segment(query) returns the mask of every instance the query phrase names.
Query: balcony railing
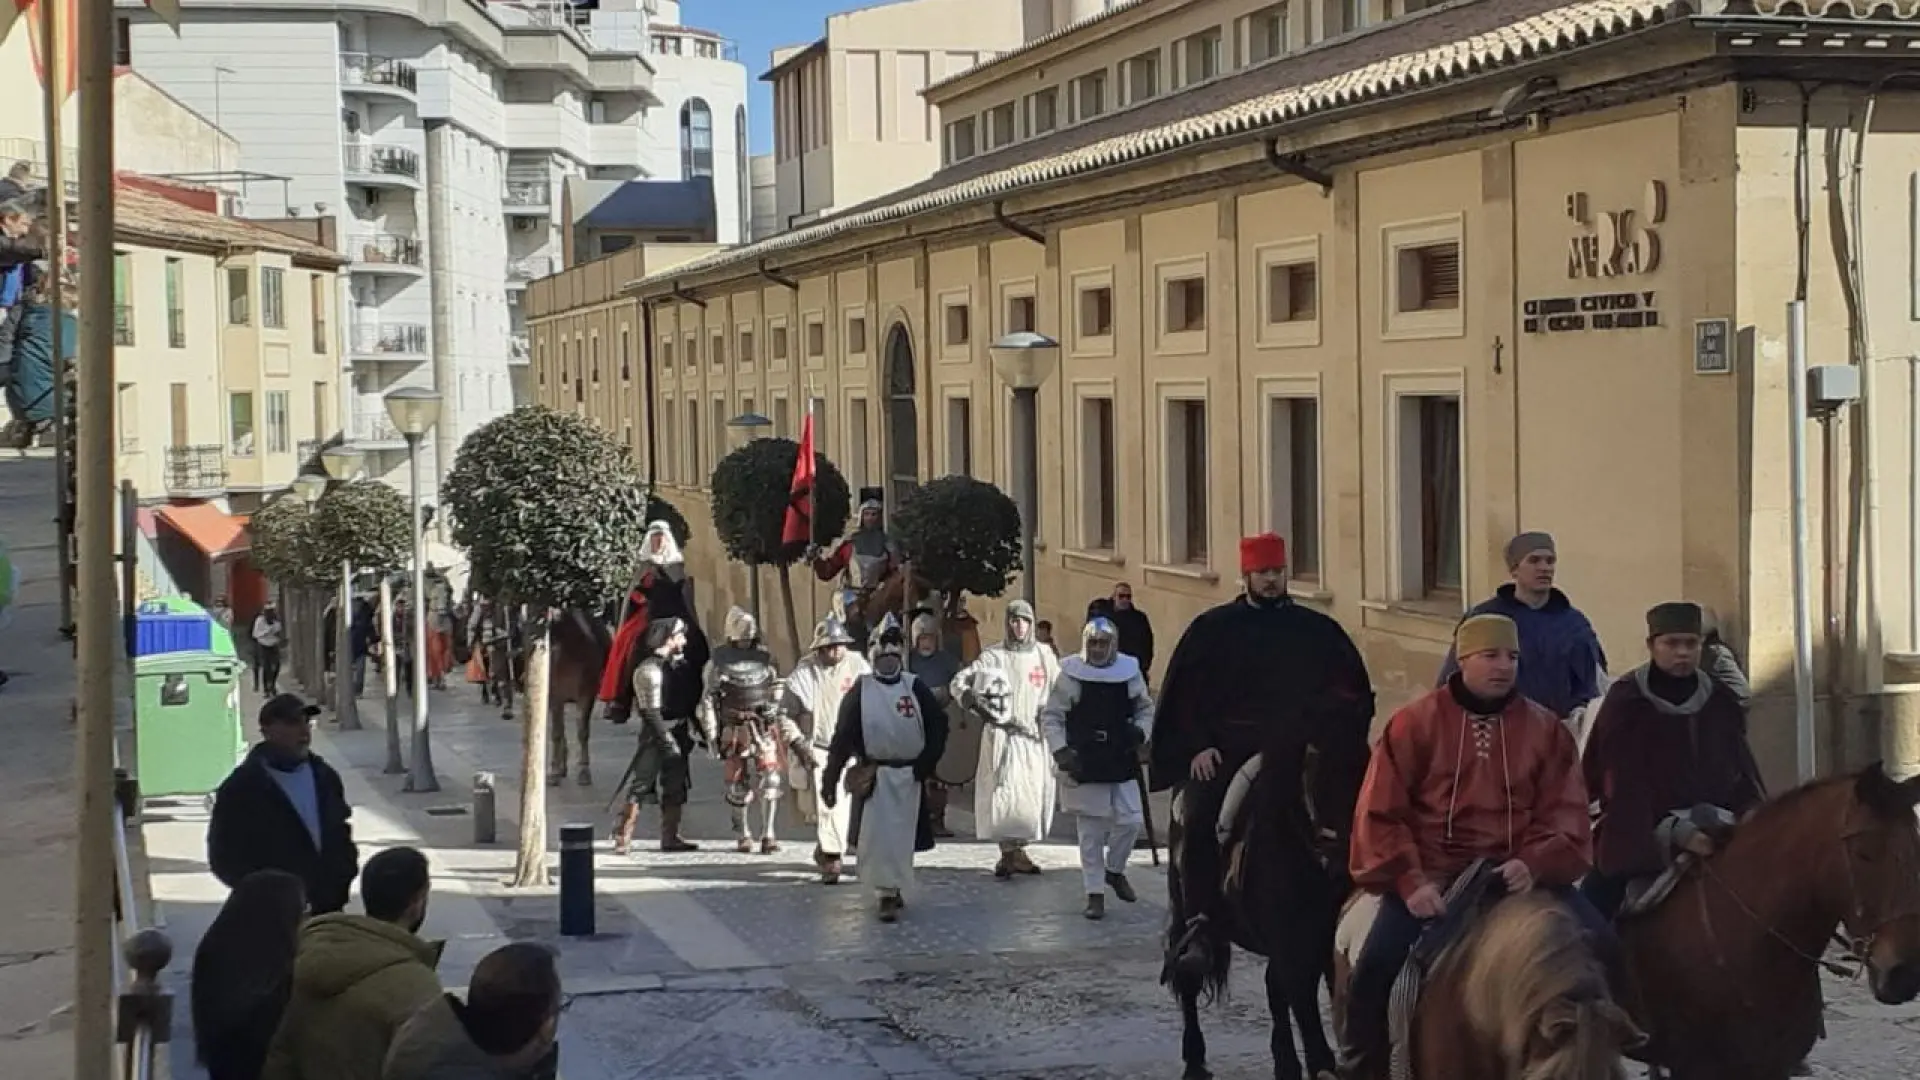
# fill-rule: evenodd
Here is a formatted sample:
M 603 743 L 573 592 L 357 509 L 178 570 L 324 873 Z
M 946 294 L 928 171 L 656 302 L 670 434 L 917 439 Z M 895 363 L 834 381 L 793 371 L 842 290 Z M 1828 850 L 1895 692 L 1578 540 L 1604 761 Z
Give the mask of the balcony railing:
M 423 262 L 420 242 L 416 238 L 384 233 L 360 233 L 349 236 L 347 251 L 348 259 L 357 264 L 383 264 L 419 268 Z
M 166 485 L 169 493 L 188 494 L 220 490 L 225 486 L 227 475 L 222 446 L 217 444 L 168 447 L 166 454 Z
M 352 352 L 357 355 L 398 355 L 427 353 L 428 341 L 427 329 L 424 325 L 397 323 L 361 323 L 352 327 Z
M 401 60 L 375 56 L 363 53 L 346 53 L 341 55 L 341 76 L 343 83 L 349 86 L 364 85 L 393 88 L 411 93 L 417 91 L 417 71 L 413 65 Z
M 343 167 L 347 173 L 356 175 L 391 176 L 417 180 L 420 173 L 419 155 L 413 150 L 399 146 L 353 141 L 343 143 Z
M 524 332 L 511 335 L 509 343 L 509 363 L 513 365 L 524 365 L 530 363 L 531 356 L 529 335 Z
M 549 183 L 541 181 L 511 181 L 506 184 L 503 194 L 503 205 L 508 208 L 547 208 L 551 206 L 551 187 Z
M 355 417 L 353 441 L 364 443 L 404 443 L 404 438 L 388 417 L 383 413 L 357 413 Z
M 506 275 L 509 281 L 522 283 L 548 276 L 555 272 L 554 259 L 550 256 L 531 256 L 509 261 L 506 268 Z
M 115 344 L 119 346 L 132 346 L 135 342 L 133 323 L 133 307 L 129 304 L 115 304 L 114 309 L 114 332 Z

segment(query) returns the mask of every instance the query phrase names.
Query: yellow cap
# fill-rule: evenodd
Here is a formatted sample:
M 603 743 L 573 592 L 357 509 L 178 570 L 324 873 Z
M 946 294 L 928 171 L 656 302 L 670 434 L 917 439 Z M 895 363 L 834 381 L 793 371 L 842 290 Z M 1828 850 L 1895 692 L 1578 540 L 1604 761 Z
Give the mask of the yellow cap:
M 1496 614 L 1481 614 L 1464 619 L 1456 629 L 1454 640 L 1456 658 L 1462 658 L 1482 652 L 1503 649 L 1519 652 L 1519 638 L 1516 624 L 1508 617 Z

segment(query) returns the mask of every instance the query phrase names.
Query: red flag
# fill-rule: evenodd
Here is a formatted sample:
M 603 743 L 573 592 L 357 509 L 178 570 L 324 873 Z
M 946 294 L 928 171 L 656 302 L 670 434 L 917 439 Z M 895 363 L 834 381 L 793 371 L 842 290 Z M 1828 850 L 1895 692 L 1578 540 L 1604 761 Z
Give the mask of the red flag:
M 814 419 L 810 409 L 803 421 L 803 428 L 790 488 L 789 500 L 783 527 L 782 540 L 784 544 L 805 544 L 812 540 L 812 494 L 815 477 Z

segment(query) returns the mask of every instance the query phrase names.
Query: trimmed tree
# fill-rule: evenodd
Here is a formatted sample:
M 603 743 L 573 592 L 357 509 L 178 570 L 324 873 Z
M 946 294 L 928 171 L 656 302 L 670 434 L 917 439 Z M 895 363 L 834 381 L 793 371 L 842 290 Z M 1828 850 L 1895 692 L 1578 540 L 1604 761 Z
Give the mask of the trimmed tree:
M 797 650 L 801 647 L 790 573 L 790 566 L 802 557 L 810 543 L 827 542 L 844 532 L 851 511 L 851 495 L 844 477 L 826 455 L 816 452 L 812 510 L 812 534 L 808 542 L 784 543 L 782 539 L 799 445 L 789 438 L 758 438 L 731 452 L 718 463 L 710 480 L 715 532 L 731 558 L 747 563 L 756 576 L 761 566 L 777 567 L 786 629 Z
M 358 569 L 375 571 L 379 580 L 379 630 L 389 651 L 382 668 L 385 697 L 387 760 L 384 771 L 390 775 L 406 771 L 399 734 L 397 672 L 393 657 L 394 632 L 392 574 L 408 565 L 411 555 L 411 511 L 406 498 L 382 482 L 364 481 L 336 485 L 314 506 L 312 534 L 317 547 L 329 564 L 350 563 Z M 427 732 L 423 725 L 413 733 L 415 766 L 407 790 L 432 791 L 438 787 L 433 775 Z
M 283 594 L 290 646 L 297 641 L 295 672 L 304 671 L 306 688 L 316 696 L 324 695 L 324 601 L 318 599 L 332 578 L 331 567 L 320 559 L 312 534 L 313 519 L 309 505 L 300 498 L 285 494 L 251 516 L 248 525 L 251 561 Z
M 1020 514 L 1015 502 L 994 485 L 969 476 L 948 475 L 919 486 L 901 502 L 892 517 L 892 530 L 917 577 L 948 596 L 948 617 L 958 613 L 964 593 L 999 597 L 1020 572 L 1022 559 Z
M 549 625 L 556 610 L 572 607 L 598 612 L 607 597 L 623 586 L 637 559 L 647 520 L 648 494 L 626 448 L 582 417 L 532 405 L 496 419 L 467 436 L 442 486 L 442 501 L 451 515 L 454 540 L 468 551 L 474 588 L 506 605 L 526 605 L 533 615 L 527 628 L 531 645 L 526 670 L 528 704 L 522 735 L 522 779 L 519 847 L 513 881 L 516 886 L 546 885 L 546 782 L 549 715 Z

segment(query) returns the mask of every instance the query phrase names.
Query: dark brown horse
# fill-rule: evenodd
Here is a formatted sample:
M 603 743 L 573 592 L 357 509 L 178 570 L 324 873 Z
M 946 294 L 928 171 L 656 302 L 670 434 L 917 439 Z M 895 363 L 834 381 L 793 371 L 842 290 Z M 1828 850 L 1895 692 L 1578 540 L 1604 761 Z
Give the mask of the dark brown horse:
M 590 720 L 597 702 L 598 689 L 611 647 L 612 633 L 597 616 L 570 609 L 557 615 L 550 625 L 549 678 L 549 782 L 563 782 L 568 775 L 569 745 L 566 711 L 568 706 L 575 708 L 578 759 L 575 777 L 579 786 L 591 786 Z
M 1894 783 L 1877 764 L 1856 774 L 1814 782 L 1784 794 L 1754 810 L 1722 850 L 1693 869 L 1657 907 L 1621 923 L 1631 986 L 1623 998 L 1636 1022 L 1652 1036 L 1644 1058 L 1669 1070 L 1674 1080 L 1786 1080 L 1819 1038 L 1822 1004 L 1819 978 L 1829 945 L 1843 927 L 1849 959 L 1864 967 L 1874 996 L 1885 1005 L 1901 1005 L 1920 995 L 1920 832 L 1914 810 L 1920 799 L 1920 778 Z
M 877 625 L 889 612 L 907 624 L 907 612 L 923 605 L 917 602 L 935 592 L 929 584 L 912 573 L 909 567 L 896 570 L 871 591 L 849 603 L 849 613 L 864 633 Z M 954 644 L 963 663 L 970 663 L 980 654 L 981 644 L 976 620 L 963 611 L 957 601 L 940 613 L 943 640 Z M 863 651 L 867 643 L 863 638 L 857 643 Z

